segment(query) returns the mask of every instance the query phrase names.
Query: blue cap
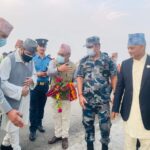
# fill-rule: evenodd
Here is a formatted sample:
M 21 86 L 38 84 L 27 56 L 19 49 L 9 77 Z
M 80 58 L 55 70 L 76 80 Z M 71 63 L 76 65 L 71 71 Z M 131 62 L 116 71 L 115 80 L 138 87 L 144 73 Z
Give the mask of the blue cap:
M 146 42 L 144 33 L 136 33 L 134 34 L 129 34 L 128 37 L 128 46 L 132 46 L 141 45 L 146 46 Z
M 34 54 L 36 52 L 37 46 L 38 46 L 36 41 L 33 40 L 28 38 L 29 39 L 26 39 L 23 43 L 23 48 L 27 50 L 28 51 L 29 51 Z
M 44 47 L 44 49 L 47 45 L 48 40 L 46 39 L 36 39 L 37 42 L 40 47 Z
M 90 47 L 91 47 L 96 44 L 100 44 L 100 38 L 97 36 L 93 36 L 86 39 L 86 44 L 83 46 Z

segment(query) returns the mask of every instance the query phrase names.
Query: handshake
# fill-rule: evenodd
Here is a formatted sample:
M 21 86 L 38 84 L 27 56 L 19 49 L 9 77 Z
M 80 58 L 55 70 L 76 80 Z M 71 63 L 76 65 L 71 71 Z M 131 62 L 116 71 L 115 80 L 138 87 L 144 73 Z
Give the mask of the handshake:
M 27 96 L 29 93 L 29 89 L 30 91 L 29 87 L 34 84 L 32 79 L 33 78 L 30 77 L 26 78 L 26 79 L 23 84 L 22 91 L 22 96 Z

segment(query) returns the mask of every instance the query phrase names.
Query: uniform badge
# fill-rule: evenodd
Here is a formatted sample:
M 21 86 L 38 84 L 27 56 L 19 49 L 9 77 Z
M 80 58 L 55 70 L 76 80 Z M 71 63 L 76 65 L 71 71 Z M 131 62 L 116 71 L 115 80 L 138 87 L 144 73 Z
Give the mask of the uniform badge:
M 150 65 L 147 65 L 146 68 L 150 68 Z

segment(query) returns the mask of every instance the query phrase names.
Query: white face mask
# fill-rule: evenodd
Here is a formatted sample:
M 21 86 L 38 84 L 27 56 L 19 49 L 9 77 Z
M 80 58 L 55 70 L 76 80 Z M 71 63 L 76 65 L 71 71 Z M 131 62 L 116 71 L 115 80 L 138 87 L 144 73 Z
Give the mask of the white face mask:
M 96 55 L 96 53 L 93 49 L 87 48 L 87 52 L 88 56 L 92 56 L 92 57 Z

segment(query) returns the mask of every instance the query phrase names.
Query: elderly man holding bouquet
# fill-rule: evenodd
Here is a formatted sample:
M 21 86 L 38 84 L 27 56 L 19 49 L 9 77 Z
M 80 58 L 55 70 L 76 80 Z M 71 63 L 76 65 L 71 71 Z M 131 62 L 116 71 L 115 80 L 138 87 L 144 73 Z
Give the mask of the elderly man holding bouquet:
M 59 49 L 57 58 L 51 62 L 49 66 L 48 73 L 52 78 L 51 85 L 51 87 L 47 95 L 48 96 L 52 97 L 53 104 L 52 107 L 54 111 L 55 134 L 55 136 L 47 142 L 50 144 L 53 144 L 61 140 L 62 140 L 62 147 L 63 149 L 67 149 L 68 147 L 68 141 L 70 122 L 71 101 L 76 99 L 77 97 L 75 88 L 73 83 L 74 77 L 75 68 L 76 68 L 74 63 L 70 61 L 71 51 L 71 49 L 69 45 L 65 44 L 61 44 L 60 49 Z

